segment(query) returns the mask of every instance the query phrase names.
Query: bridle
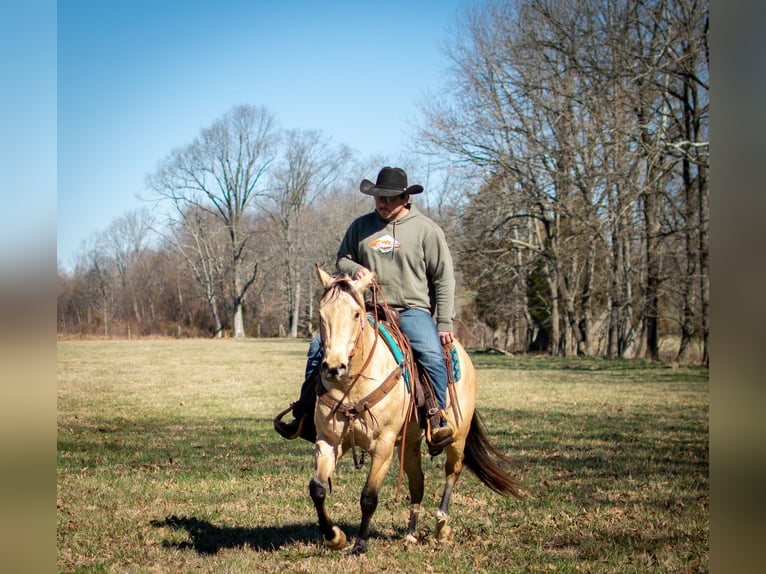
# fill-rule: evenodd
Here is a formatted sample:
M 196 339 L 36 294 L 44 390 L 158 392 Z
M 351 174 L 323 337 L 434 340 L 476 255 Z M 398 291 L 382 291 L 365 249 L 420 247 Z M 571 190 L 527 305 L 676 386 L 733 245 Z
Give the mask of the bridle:
M 377 423 L 371 409 L 380 401 L 395 387 L 402 373 L 402 363 L 398 364 L 376 389 L 361 399 L 352 403 L 347 400 L 348 394 L 369 366 L 372 360 L 379 338 L 377 327 L 378 320 L 376 304 L 373 312 L 373 343 L 360 369 L 353 374 L 349 376 L 350 382 L 340 399 L 334 399 L 326 393 L 319 394 L 318 400 L 330 408 L 330 414 L 328 418 L 332 418 L 334 432 L 335 431 L 339 413 L 345 416 L 349 421 L 341 437 L 341 443 L 353 426 L 354 419 L 368 412 L 372 422 Z M 352 363 L 351 359 L 358 349 L 364 354 L 364 341 L 362 337 L 368 320 L 363 303 L 354 290 L 343 290 L 352 297 L 361 310 L 360 315 L 360 326 L 348 360 L 349 370 Z M 350 432 L 351 444 L 355 467 L 360 469 L 364 461 L 362 454 L 361 461 L 357 455 L 354 433 Z M 349 279 L 338 279 L 326 287 L 320 301 L 320 308 L 325 297 L 330 290 L 337 289 L 338 284 L 343 281 L 350 283 Z M 373 295 L 378 291 L 377 284 L 373 284 Z
M 352 297 L 354 301 L 360 309 L 359 318 L 359 328 L 351 352 L 348 357 L 349 369 L 351 368 L 352 359 L 360 345 L 367 321 L 363 300 L 358 297 L 356 292 L 350 289 L 340 289 Z M 378 333 L 375 329 L 372 347 L 366 357 L 365 361 L 361 367 L 355 374 L 350 376 L 351 382 L 347 389 L 350 390 L 356 383 L 370 364 L 378 341 Z M 326 287 L 320 299 L 320 310 L 322 306 L 322 302 L 330 291 L 336 290 L 341 283 L 351 284 L 349 279 L 342 278 L 336 280 Z M 321 349 L 324 349 L 324 341 L 320 340 Z M 377 324 L 377 313 L 375 313 L 375 321 Z M 363 347 L 361 352 L 364 353 Z

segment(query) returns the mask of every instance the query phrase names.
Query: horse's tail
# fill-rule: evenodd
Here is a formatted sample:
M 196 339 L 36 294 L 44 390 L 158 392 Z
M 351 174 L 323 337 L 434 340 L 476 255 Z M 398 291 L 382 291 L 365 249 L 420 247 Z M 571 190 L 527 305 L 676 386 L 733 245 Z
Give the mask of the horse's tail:
M 512 495 L 518 498 L 523 498 L 523 491 L 528 489 L 522 482 L 515 479 L 508 474 L 501 465 L 511 463 L 510 459 L 502 453 L 490 442 L 478 413 L 475 411 L 472 418 L 470 428 L 466 440 L 464 455 L 464 463 L 479 479 L 483 483 L 492 490 L 502 495 Z

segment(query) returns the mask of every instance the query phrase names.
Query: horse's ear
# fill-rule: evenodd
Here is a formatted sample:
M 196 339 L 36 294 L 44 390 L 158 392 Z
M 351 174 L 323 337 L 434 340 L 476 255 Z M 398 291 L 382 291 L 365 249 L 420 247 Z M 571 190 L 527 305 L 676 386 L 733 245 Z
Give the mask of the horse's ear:
M 333 280 L 330 274 L 321 269 L 321 268 L 317 263 L 315 267 L 320 281 L 323 285 L 326 288 Z

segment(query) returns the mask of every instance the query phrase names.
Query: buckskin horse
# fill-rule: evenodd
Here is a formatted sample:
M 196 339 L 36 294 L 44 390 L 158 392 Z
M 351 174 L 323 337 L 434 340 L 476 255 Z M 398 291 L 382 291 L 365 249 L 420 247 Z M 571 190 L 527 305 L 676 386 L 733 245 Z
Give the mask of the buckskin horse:
M 324 350 L 321 365 L 321 383 L 324 387 L 315 407 L 316 442 L 314 471 L 309 486 L 325 545 L 338 551 L 346 546 L 346 534 L 329 518 L 325 505 L 327 495 L 331 489 L 331 478 L 338 461 L 351 448 L 356 462 L 358 447 L 370 455 L 369 471 L 361 495 L 361 523 L 351 554 L 361 554 L 367 551 L 370 523 L 377 506 L 381 486 L 392 462 L 394 450 L 399 450 L 401 469 L 407 476 L 410 499 L 409 521 L 405 541 L 416 542 L 417 522 L 424 493 L 424 476 L 421 466 L 421 444 L 423 433 L 415 411 L 413 395 L 403 375 L 403 367 L 367 316 L 363 294 L 373 279 L 373 274 L 356 281 L 346 277 L 334 278 L 317 266 L 316 270 L 325 290 L 319 301 L 320 331 Z M 459 374 L 448 394 L 447 414 L 456 440 L 444 448 L 446 481 L 436 517 L 436 538 L 442 542 L 450 539 L 451 527 L 447 524 L 451 494 L 465 464 L 487 487 L 502 495 L 522 497 L 524 485 L 506 473 L 500 463 L 510 462 L 489 441 L 476 411 L 476 376 L 471 360 L 461 345 L 455 341 L 460 366 Z

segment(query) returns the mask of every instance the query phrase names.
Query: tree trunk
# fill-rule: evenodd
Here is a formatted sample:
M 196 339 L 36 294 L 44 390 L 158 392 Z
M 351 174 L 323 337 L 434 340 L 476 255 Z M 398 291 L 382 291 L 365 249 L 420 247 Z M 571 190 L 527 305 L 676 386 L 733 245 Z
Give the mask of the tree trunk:
M 109 307 L 107 295 L 103 295 L 103 312 L 104 332 L 104 336 L 107 337 L 109 336 Z
M 222 338 L 223 332 L 222 324 L 219 313 L 218 308 L 216 294 L 212 291 L 208 289 L 207 296 L 208 306 L 210 310 L 214 325 L 214 332 L 213 334 L 214 338 Z
M 236 338 L 244 338 L 245 336 L 242 299 L 238 297 L 234 299 L 234 303 L 233 317 L 234 337 Z
M 592 312 L 592 295 L 595 259 L 595 245 L 593 241 L 589 241 L 586 247 L 586 259 L 584 265 L 584 269 L 585 273 L 583 281 L 581 300 L 581 312 L 582 316 L 580 322 L 579 329 L 581 337 L 578 343 L 577 354 L 582 355 L 589 356 L 593 354 Z
M 697 250 L 698 244 L 695 237 L 694 228 L 696 224 L 695 218 L 697 197 L 691 171 L 691 163 L 687 153 L 682 160 L 682 179 L 684 190 L 685 211 L 684 216 L 684 240 L 685 266 L 684 275 L 681 279 L 682 312 L 681 323 L 681 340 L 677 355 L 678 363 L 689 363 L 693 355 L 693 344 L 696 330 L 695 321 L 695 283 L 694 278 L 696 274 L 698 255 Z M 687 134 L 691 133 L 691 119 L 689 115 L 688 106 L 684 106 L 685 128 Z M 685 87 L 687 101 L 689 88 L 688 83 Z
M 704 173 L 704 167 L 700 166 L 698 175 L 699 205 L 699 234 L 700 288 L 702 335 L 703 341 L 702 364 L 709 367 L 709 334 L 710 330 L 709 319 L 710 302 L 709 281 L 709 203 L 707 179 Z
M 313 336 L 314 330 L 313 321 L 314 315 L 313 317 L 314 307 L 314 298 L 310 295 L 308 299 L 307 322 L 307 330 L 309 337 Z
M 647 158 L 647 166 L 646 171 L 647 181 L 644 193 L 644 208 L 645 236 L 644 240 L 646 277 L 644 301 L 642 312 L 645 327 L 644 350 L 644 357 L 654 361 L 659 360 L 659 306 L 660 276 L 660 219 L 658 215 L 661 208 L 661 184 L 663 177 L 659 176 L 660 166 L 653 165 L 651 158 Z M 643 140 L 648 139 L 648 135 L 644 135 Z
M 300 310 L 301 284 L 299 280 L 296 280 L 292 308 L 290 338 L 297 338 L 298 334 L 298 329 Z
M 546 263 L 545 267 L 549 287 L 551 294 L 551 312 L 550 317 L 551 323 L 550 354 L 557 357 L 560 353 L 560 338 L 561 336 L 559 306 L 558 283 L 557 273 L 554 267 Z
M 647 275 L 645 305 L 643 311 L 645 323 L 645 345 L 644 357 L 650 360 L 659 360 L 659 263 L 656 255 L 652 253 L 653 248 L 656 248 L 656 243 L 647 239 Z
M 239 339 L 245 337 L 244 321 L 243 314 L 243 301 L 244 289 L 242 288 L 241 271 L 242 261 L 240 257 L 236 256 L 232 260 L 233 270 L 233 321 L 234 337 Z

